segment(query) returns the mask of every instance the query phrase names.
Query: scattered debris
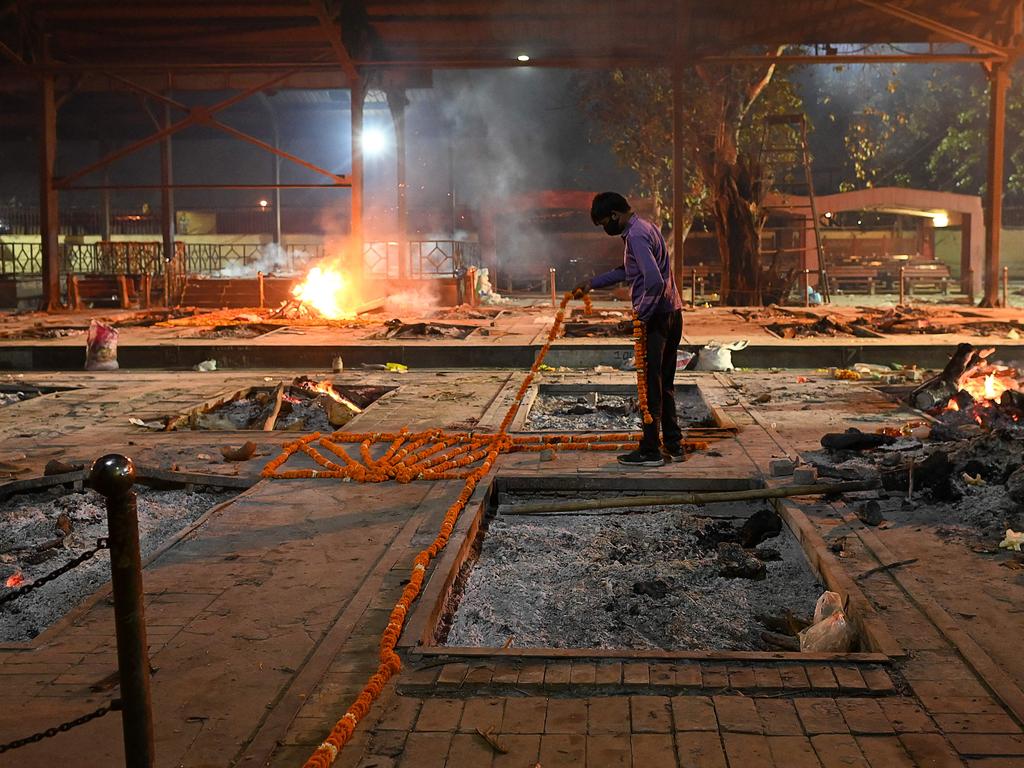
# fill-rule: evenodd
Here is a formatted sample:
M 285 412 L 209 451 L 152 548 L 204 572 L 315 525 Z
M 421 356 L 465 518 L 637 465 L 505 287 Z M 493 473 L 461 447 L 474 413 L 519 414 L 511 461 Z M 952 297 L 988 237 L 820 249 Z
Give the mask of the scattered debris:
M 211 359 L 209 360 L 204 360 L 193 367 L 193 370 L 200 372 L 210 372 L 218 370 L 216 360 Z
M 820 441 L 822 446 L 831 450 L 849 450 L 856 451 L 872 449 L 896 443 L 896 438 L 884 434 L 870 433 L 865 433 L 855 428 L 851 428 L 843 433 L 832 433 L 824 435 Z
M 1022 551 L 1021 548 L 1024 543 L 1024 532 L 1018 532 L 1007 528 L 1005 538 L 1000 542 L 999 547 L 1005 549 L 1009 549 L 1015 551 Z
M 255 454 L 257 447 L 253 441 L 248 441 L 237 448 L 229 446 L 222 446 L 220 450 L 222 455 L 226 461 L 236 462 L 245 461 L 252 457 Z

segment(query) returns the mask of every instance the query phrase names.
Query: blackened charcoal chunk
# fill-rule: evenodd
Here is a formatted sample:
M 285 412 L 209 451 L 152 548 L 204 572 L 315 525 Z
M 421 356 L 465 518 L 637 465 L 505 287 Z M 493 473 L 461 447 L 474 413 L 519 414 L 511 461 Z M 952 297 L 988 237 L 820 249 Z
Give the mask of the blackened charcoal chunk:
M 657 600 L 666 596 L 669 588 L 667 583 L 659 579 L 639 582 L 633 585 L 632 590 L 635 594 L 647 596 Z
M 718 548 L 718 574 L 725 578 L 744 578 L 754 580 L 762 580 L 766 578 L 766 566 L 762 561 L 735 543 L 721 543 Z
M 872 500 L 861 503 L 857 508 L 856 513 L 859 519 L 867 525 L 872 526 L 877 526 L 882 522 L 883 518 L 881 507 L 878 501 Z
M 765 540 L 779 535 L 782 527 L 782 521 L 779 515 L 772 509 L 765 508 L 757 511 L 744 523 L 739 532 L 739 539 L 743 547 L 750 548 L 757 546 Z

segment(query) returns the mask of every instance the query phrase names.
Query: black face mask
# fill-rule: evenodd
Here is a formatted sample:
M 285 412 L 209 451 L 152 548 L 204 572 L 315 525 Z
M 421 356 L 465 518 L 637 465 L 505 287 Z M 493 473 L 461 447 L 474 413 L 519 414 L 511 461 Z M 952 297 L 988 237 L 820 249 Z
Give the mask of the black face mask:
M 617 219 L 611 219 L 602 226 L 604 230 L 609 236 L 621 235 L 625 228 L 625 224 L 621 221 Z

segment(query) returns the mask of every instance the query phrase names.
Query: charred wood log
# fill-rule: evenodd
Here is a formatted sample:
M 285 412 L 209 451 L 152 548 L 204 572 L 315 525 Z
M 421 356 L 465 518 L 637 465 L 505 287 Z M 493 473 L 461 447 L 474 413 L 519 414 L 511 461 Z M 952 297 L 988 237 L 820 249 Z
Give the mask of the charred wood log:
M 824 435 L 820 441 L 822 446 L 831 450 L 851 450 L 855 451 L 872 449 L 896 443 L 896 438 L 884 434 L 864 433 L 857 429 L 852 428 L 843 433 L 832 433 Z
M 910 394 L 909 402 L 913 407 L 926 411 L 944 406 L 960 389 L 961 382 L 979 368 L 986 364 L 986 358 L 993 352 L 995 348 L 979 349 L 968 343 L 960 343 L 942 372 L 923 383 Z

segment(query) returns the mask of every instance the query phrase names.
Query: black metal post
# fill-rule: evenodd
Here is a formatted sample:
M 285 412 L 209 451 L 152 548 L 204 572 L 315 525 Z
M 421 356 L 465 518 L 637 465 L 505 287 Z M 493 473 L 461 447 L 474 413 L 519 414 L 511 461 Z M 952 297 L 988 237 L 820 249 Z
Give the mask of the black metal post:
M 91 469 L 90 486 L 106 498 L 119 673 L 126 768 L 151 768 L 154 764 L 154 741 L 149 680 L 149 663 L 143 600 L 144 596 L 142 579 L 135 492 L 131 490 L 135 477 L 135 467 L 130 459 L 120 454 L 108 454 L 96 460 Z

